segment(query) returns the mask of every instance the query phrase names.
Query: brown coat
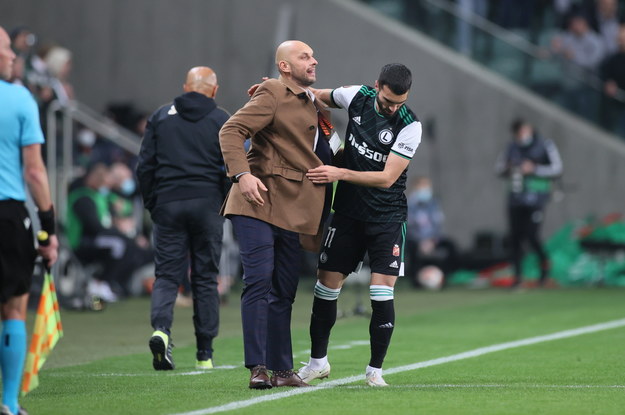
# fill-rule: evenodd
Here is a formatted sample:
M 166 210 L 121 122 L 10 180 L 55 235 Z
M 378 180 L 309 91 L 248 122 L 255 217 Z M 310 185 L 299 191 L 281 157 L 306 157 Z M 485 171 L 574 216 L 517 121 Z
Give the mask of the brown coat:
M 242 215 L 256 218 L 284 229 L 303 234 L 314 235 L 318 233 L 325 196 L 325 185 L 314 185 L 305 175 L 308 170 L 323 164 L 313 151 L 318 119 L 315 105 L 301 89 L 285 78 L 264 81 L 248 103 L 231 117 L 222 127 L 219 138 L 228 176 L 233 177 L 242 172 L 250 172 L 261 180 L 269 191 L 260 191 L 265 206 L 253 206 L 244 199 L 236 183 L 232 186 L 221 212 L 224 215 Z M 252 137 L 250 151 L 245 155 L 244 144 L 247 137 Z

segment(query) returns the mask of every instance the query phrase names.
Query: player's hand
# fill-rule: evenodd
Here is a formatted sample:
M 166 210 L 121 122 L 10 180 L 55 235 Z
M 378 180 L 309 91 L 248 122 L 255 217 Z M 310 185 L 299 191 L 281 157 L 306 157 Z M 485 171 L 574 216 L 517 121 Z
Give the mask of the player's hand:
M 306 177 L 314 183 L 317 184 L 325 184 L 334 182 L 342 179 L 343 173 L 343 169 L 338 168 L 334 166 L 327 165 L 323 165 L 313 169 L 311 169 L 307 172 Z
M 247 91 L 249 96 L 252 97 L 255 92 L 260 85 L 260 83 L 259 83 L 252 85 Z M 263 82 L 269 79 L 269 77 L 262 77 Z
M 52 267 L 57 260 L 58 256 L 58 249 L 59 243 L 56 235 L 50 235 L 48 244 L 44 246 L 40 245 L 37 249 L 38 252 L 42 257 L 45 261 L 47 267 Z
M 246 173 L 238 178 L 239 189 L 243 196 L 246 201 L 254 206 L 264 206 L 264 201 L 259 190 L 266 191 L 268 190 L 261 180 L 254 176 L 250 173 Z

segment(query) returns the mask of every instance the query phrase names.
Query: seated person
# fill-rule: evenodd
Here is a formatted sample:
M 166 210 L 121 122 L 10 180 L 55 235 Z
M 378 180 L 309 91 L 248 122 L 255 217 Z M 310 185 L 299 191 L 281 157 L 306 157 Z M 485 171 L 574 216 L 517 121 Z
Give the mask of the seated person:
M 442 229 L 444 215 L 437 201 L 433 197 L 431 180 L 427 177 L 418 177 L 408 197 L 407 239 L 406 260 L 407 274 L 413 283 L 417 284 L 417 275 L 420 269 L 427 265 L 436 265 L 446 274 L 455 270 L 456 248 L 454 243 L 443 236 Z
M 110 178 L 108 168 L 103 164 L 95 164 L 89 168 L 81 184 L 70 191 L 68 198 L 67 227 L 67 235 L 70 247 L 83 264 L 89 264 L 96 263 L 102 266 L 102 271 L 95 280 L 90 282 L 88 289 L 90 294 L 100 296 L 103 300 L 111 302 L 117 300 L 118 296 L 128 295 L 129 285 L 133 272 L 139 268 L 152 262 L 152 251 L 148 248 L 140 247 L 135 240 L 130 238 L 114 226 L 110 208 Z

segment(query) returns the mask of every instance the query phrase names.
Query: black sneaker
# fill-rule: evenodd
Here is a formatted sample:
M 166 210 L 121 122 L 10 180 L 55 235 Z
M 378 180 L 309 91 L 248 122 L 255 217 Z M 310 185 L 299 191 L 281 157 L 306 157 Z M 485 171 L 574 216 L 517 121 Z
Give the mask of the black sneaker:
M 153 366 L 155 370 L 173 370 L 175 366 L 172 355 L 172 349 L 174 346 L 169 337 L 165 332 L 159 330 L 155 330 L 148 344 L 153 355 Z

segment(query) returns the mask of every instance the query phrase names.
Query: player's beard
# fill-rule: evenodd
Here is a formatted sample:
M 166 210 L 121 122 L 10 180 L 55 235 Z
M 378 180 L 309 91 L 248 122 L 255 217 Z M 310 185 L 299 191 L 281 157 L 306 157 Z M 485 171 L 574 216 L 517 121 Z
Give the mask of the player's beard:
M 380 96 L 376 95 L 376 102 L 378 110 L 378 112 L 382 115 L 387 118 L 391 118 L 394 114 L 395 113 L 391 114 L 388 109 L 385 108 L 380 101 L 379 97 Z

